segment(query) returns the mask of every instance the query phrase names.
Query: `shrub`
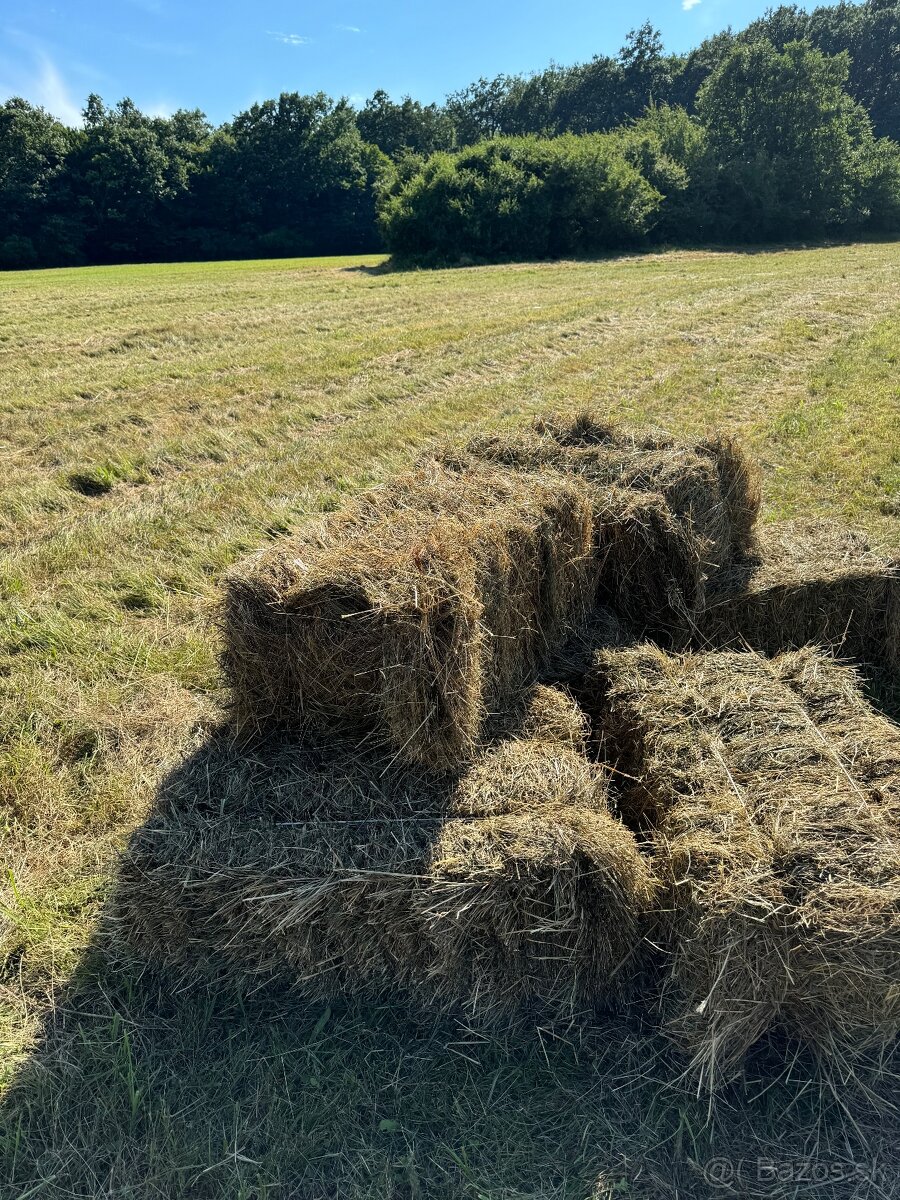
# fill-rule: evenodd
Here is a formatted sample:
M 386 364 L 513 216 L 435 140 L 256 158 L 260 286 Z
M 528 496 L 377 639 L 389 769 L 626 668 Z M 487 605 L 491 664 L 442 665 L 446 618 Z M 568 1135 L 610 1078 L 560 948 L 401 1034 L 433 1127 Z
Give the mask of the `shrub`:
M 681 107 L 662 105 L 650 107 L 642 117 L 616 131 L 624 155 L 663 197 L 653 231 L 656 241 L 698 241 L 713 235 L 715 217 L 710 200 L 715 181 L 715 167 L 710 152 L 709 137 L 704 126 Z
M 553 139 L 522 137 L 491 139 L 456 154 L 436 153 L 405 180 L 399 176 L 381 198 L 379 221 L 388 249 L 399 258 L 422 261 L 457 261 L 464 256 L 477 259 L 536 258 L 589 254 L 638 242 L 646 235 L 663 197 L 625 156 L 615 138 L 603 135 L 567 135 Z

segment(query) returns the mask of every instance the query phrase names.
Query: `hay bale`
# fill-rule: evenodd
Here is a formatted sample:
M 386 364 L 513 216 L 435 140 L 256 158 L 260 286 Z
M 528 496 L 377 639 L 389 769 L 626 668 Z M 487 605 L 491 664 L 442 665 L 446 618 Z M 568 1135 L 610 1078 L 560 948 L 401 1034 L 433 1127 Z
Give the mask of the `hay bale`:
M 428 970 L 433 979 L 452 981 L 457 995 L 471 1009 L 505 1011 L 535 999 L 563 1013 L 628 993 L 634 987 L 643 955 L 642 938 L 653 893 L 650 874 L 631 833 L 610 814 L 581 807 L 556 805 L 544 812 L 525 812 L 487 820 L 445 822 L 431 850 L 429 888 L 419 896 L 433 955 Z
M 452 768 L 476 747 L 486 715 L 501 710 L 589 611 L 596 592 L 597 561 L 592 551 L 593 497 L 583 484 L 550 472 L 521 475 L 481 465 L 461 473 L 441 471 L 434 465 L 363 497 L 306 534 L 288 539 L 238 565 L 228 574 L 223 609 L 224 659 L 239 727 L 257 731 L 275 722 L 305 729 L 327 729 L 390 744 L 403 759 Z
M 222 618 L 225 669 L 231 683 L 237 724 L 253 733 L 273 723 L 338 731 L 382 742 L 410 761 L 452 767 L 479 745 L 487 717 L 508 707 L 517 692 L 587 619 L 598 602 L 612 606 L 621 618 L 660 638 L 682 642 L 704 602 L 705 541 L 659 491 L 630 486 L 597 486 L 583 474 L 538 465 L 536 470 L 512 470 L 468 457 L 465 463 L 430 465 L 358 500 L 308 533 L 285 540 L 238 565 L 227 576 Z M 678 486 L 687 478 L 673 459 Z
M 394 996 L 405 989 L 431 1005 L 462 1004 L 483 1017 L 531 999 L 561 1009 L 613 999 L 632 981 L 654 889 L 650 869 L 631 835 L 608 810 L 605 775 L 571 748 L 560 714 L 566 700 L 540 692 L 535 706 L 544 712 L 557 708 L 538 734 L 502 739 L 459 778 L 419 775 L 386 759 L 316 762 L 314 752 L 264 756 L 245 764 L 236 785 L 227 747 L 214 745 L 170 782 L 161 811 L 136 834 L 123 857 L 114 903 L 115 929 L 140 956 L 189 972 L 213 972 L 245 977 L 281 975 L 311 994 L 328 996 L 347 990 Z
M 597 596 L 600 604 L 612 608 L 622 620 L 648 636 L 677 645 L 695 626 L 696 615 L 704 605 L 704 571 L 701 546 L 689 527 L 677 519 L 664 499 L 655 492 L 633 492 L 623 487 L 597 491 L 594 512 L 594 544 L 600 569 Z
M 670 1027 L 692 1053 L 691 1068 L 711 1088 L 736 1072 L 751 1044 L 776 1021 L 813 1045 L 824 1061 L 845 1071 L 859 1053 L 890 1043 L 900 1030 L 900 861 L 896 830 L 845 768 L 837 751 L 779 675 L 779 665 L 754 654 L 711 653 L 669 657 L 651 646 L 598 654 L 597 683 L 609 751 L 625 773 L 623 807 L 636 819 L 652 820 L 657 867 L 668 884 L 671 899 L 670 970 L 666 1002 L 679 1008 Z
M 784 995 L 784 972 L 771 970 L 787 940 L 780 918 L 783 896 L 774 872 L 772 841 L 758 825 L 744 789 L 733 780 L 730 744 L 753 712 L 734 700 L 733 684 L 716 663 L 670 656 L 651 646 L 599 653 L 595 668 L 598 720 L 605 733 L 604 751 L 621 784 L 620 804 L 629 821 L 652 831 L 656 869 L 668 895 L 669 920 L 659 932 L 671 956 L 663 1004 L 670 1033 L 691 1056 L 690 1070 L 701 1085 L 713 1089 L 739 1071 L 747 1050 L 775 1021 Z M 725 703 L 727 725 L 720 735 L 716 721 Z
M 726 572 L 709 593 L 707 609 L 700 623 L 701 637 L 708 645 L 722 646 L 737 642 L 771 655 L 812 643 L 832 647 L 840 653 L 900 674 L 900 564 L 872 553 L 866 536 L 829 521 L 801 519 L 776 524 L 760 531 L 758 555 Z

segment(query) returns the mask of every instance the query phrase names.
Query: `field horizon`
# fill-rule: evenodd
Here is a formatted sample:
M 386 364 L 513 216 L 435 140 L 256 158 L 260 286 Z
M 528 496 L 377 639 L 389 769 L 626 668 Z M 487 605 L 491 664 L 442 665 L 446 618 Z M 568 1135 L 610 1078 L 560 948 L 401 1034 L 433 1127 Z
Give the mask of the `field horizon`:
M 537 412 L 591 410 L 625 423 L 650 424 L 690 438 L 719 427 L 740 435 L 764 468 L 763 521 L 823 515 L 863 529 L 878 551 L 900 553 L 900 243 L 881 241 L 801 248 L 645 252 L 587 261 L 535 262 L 408 272 L 378 270 L 384 255 L 46 269 L 0 275 L 0 751 L 0 1178 L 0 1196 L 45 1197 L 460 1197 L 496 1200 L 641 1196 L 889 1196 L 900 1180 L 896 1115 L 897 1056 L 854 1082 L 819 1078 L 796 1044 L 766 1043 L 714 1110 L 679 1081 L 680 1062 L 636 1010 L 562 1028 L 537 1018 L 488 1033 L 459 1020 L 436 1023 L 405 1005 L 312 1004 L 284 989 L 186 988 L 118 954 L 104 919 L 118 852 L 151 811 L 162 780 L 205 741 L 226 713 L 213 612 L 223 571 L 240 555 L 283 535 L 406 465 L 434 440 L 529 421 Z M 801 1173 L 814 1161 L 834 1169 L 810 1191 Z

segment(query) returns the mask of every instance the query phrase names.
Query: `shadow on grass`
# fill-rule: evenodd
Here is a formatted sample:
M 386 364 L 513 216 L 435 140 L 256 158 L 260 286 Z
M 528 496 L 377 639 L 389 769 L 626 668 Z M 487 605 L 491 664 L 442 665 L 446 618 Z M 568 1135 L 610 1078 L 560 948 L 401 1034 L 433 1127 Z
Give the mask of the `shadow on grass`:
M 725 1196 L 857 1198 L 895 1195 L 900 1184 L 900 1122 L 884 1105 L 897 1096 L 896 1059 L 872 1077 L 879 1094 L 847 1102 L 848 1086 L 821 1078 L 797 1046 L 774 1036 L 756 1048 L 743 1078 L 710 1103 L 688 1092 L 679 1077 L 679 1063 L 655 1028 L 649 1006 L 557 1024 L 526 1017 L 490 1033 L 393 1001 L 311 1000 L 274 981 L 256 985 L 153 970 L 120 952 L 110 904 L 98 923 L 95 939 L 65 987 L 0 1106 L 0 1195 L 12 1198 L 167 1198 L 265 1200 L 423 1200 L 598 1200 L 620 1196 L 673 1200 Z M 211 741 L 172 775 L 160 791 L 160 806 L 191 802 L 190 789 L 206 779 L 202 805 L 223 785 L 243 790 L 232 747 Z M 250 773 L 272 769 L 257 760 Z
M 873 235 L 862 240 L 850 238 L 831 239 L 825 238 L 802 241 L 751 243 L 712 242 L 708 243 L 665 243 L 622 247 L 602 253 L 524 259 L 513 256 L 481 257 L 465 253 L 452 257 L 430 252 L 416 256 L 391 256 L 375 267 L 347 267 L 342 270 L 378 275 L 399 272 L 451 270 L 490 266 L 526 267 L 531 266 L 551 266 L 563 263 L 598 264 L 606 262 L 653 257 L 678 252 L 709 255 L 753 256 L 833 249 L 860 244 L 892 244 L 897 239 L 887 235 Z
M 95 945 L 65 989 L 33 1055 L 20 1070 L 0 1113 L 2 1169 L 13 1197 L 356 1198 L 472 1197 L 481 1200 L 578 1197 L 837 1196 L 893 1196 L 900 1173 L 896 1147 L 898 1127 L 882 1117 L 855 1131 L 799 1059 L 786 1068 L 783 1045 L 760 1049 L 743 1084 L 721 1096 L 712 1122 L 703 1103 L 679 1088 L 663 1045 L 626 1016 L 564 1029 L 520 1029 L 487 1038 L 452 1022 L 423 1019 L 388 1005 L 309 1005 L 277 987 L 252 995 L 226 989 L 181 988 L 176 980 L 118 965 Z

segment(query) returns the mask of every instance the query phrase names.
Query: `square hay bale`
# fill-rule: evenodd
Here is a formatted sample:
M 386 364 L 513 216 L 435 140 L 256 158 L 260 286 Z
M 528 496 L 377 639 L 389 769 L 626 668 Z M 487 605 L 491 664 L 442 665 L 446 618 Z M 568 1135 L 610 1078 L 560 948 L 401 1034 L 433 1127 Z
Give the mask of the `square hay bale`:
M 471 459 L 454 467 L 422 464 L 418 472 L 362 497 L 312 531 L 283 541 L 239 564 L 228 574 L 222 613 L 225 670 L 230 678 L 237 724 L 253 733 L 272 723 L 339 731 L 392 746 L 401 758 L 450 768 L 478 746 L 488 715 L 504 709 L 515 694 L 588 619 L 599 600 L 647 633 L 682 642 L 704 602 L 703 543 L 657 491 L 621 486 L 596 486 L 580 474 L 545 468 L 522 472 Z
M 872 553 L 866 536 L 829 521 L 800 519 L 769 526 L 760 531 L 758 554 L 724 574 L 708 597 L 708 607 L 700 623 L 703 642 L 718 647 L 738 642 L 771 655 L 815 643 L 900 675 L 900 564 Z
M 223 607 L 224 660 L 239 726 L 257 731 L 273 723 L 342 732 L 391 746 L 402 759 L 451 768 L 475 748 L 487 715 L 502 710 L 557 646 L 587 617 L 597 590 L 597 560 L 593 552 L 593 496 L 584 484 L 549 471 L 522 475 L 481 465 L 462 473 L 442 471 L 434 464 L 362 497 L 312 531 L 285 540 L 239 564 L 228 574 Z
M 734 437 L 721 433 L 693 444 L 681 443 L 662 431 L 632 431 L 584 413 L 572 419 L 546 417 L 537 419 L 530 429 L 474 437 L 459 449 L 444 451 L 445 461 L 463 463 L 473 458 L 524 470 L 550 467 L 580 475 L 600 488 L 619 487 L 660 495 L 674 516 L 698 542 L 697 556 L 707 574 L 712 575 L 755 549 L 754 529 L 761 502 L 761 472 Z
M 835 746 L 780 675 L 781 666 L 752 653 L 701 653 L 674 657 L 648 646 L 598 654 L 596 680 L 609 753 L 628 780 L 622 807 L 654 826 L 655 860 L 671 894 L 670 967 L 666 1001 L 676 1011 L 670 1028 L 692 1054 L 691 1069 L 710 1088 L 737 1072 L 752 1042 L 777 1022 L 812 1045 L 825 1063 L 847 1074 L 858 1055 L 889 1044 L 900 1031 L 900 840 L 872 793 L 852 778 Z
M 631 834 L 608 810 L 605 776 L 572 746 L 573 727 L 560 719 L 572 701 L 539 691 L 518 737 L 503 737 L 458 778 L 420 775 L 385 758 L 318 761 L 315 752 L 260 755 L 243 766 L 227 743 L 208 747 L 170 780 L 160 810 L 133 838 L 123 857 L 114 902 L 114 930 L 134 953 L 179 970 L 255 978 L 283 976 L 311 994 L 328 996 L 346 990 L 393 996 L 404 990 L 433 1005 L 464 1005 L 475 1015 L 488 1016 L 529 1000 L 563 1010 L 617 998 L 634 979 L 654 891 L 651 870 Z

